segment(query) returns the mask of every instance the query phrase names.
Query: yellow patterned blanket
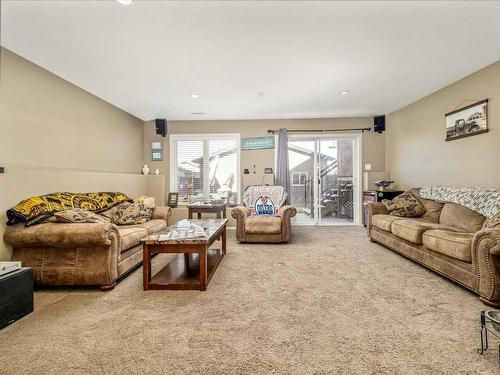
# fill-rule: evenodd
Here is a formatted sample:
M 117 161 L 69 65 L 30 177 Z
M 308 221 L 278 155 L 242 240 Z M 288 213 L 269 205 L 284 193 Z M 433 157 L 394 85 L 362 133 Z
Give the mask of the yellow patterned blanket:
M 132 201 L 125 194 L 118 192 L 75 193 L 60 192 L 45 195 L 32 197 L 22 201 L 12 208 L 7 211 L 7 225 L 12 225 L 23 222 L 27 226 L 39 223 L 44 220 L 53 215 L 53 213 L 74 208 L 79 208 L 94 212 L 99 212 L 104 211 L 126 201 Z

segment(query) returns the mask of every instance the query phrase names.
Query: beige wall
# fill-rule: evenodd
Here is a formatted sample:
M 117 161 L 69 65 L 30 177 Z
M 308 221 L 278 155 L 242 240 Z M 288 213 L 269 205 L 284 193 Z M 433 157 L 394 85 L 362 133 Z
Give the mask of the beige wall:
M 142 161 L 142 122 L 138 119 L 30 62 L 3 48 L 1 53 L 0 120 L 0 139 L 2 143 L 0 149 L 0 161 L 5 164 L 18 165 L 32 165 L 83 170 L 107 171 L 129 173 L 139 173 Z
M 404 188 L 434 184 L 462 186 L 477 186 L 495 188 L 500 188 L 500 61 L 499 61 L 460 80 L 406 107 L 391 114 L 387 118 L 386 147 L 386 165 L 397 185 Z M 482 99 L 489 99 L 488 122 L 489 132 L 471 137 L 445 142 L 445 114 L 456 108 L 461 102 L 466 101 L 461 105 L 467 105 Z
M 145 179 L 138 175 L 143 159 L 143 122 L 121 110 L 3 48 L 1 53 L 0 108 L 0 166 L 5 167 L 5 174 L 0 174 L 0 238 L 4 236 L 5 210 L 28 196 L 62 190 L 84 191 L 107 190 L 119 190 L 132 194 L 146 193 Z M 0 240 L 0 260 L 10 259 L 10 249 Z
M 287 120 L 235 120 L 213 121 L 174 121 L 168 122 L 168 134 L 218 133 L 238 133 L 243 137 L 252 137 L 267 136 L 267 130 L 283 127 L 290 129 L 318 129 L 363 128 L 372 126 L 373 120 L 368 118 L 309 119 Z M 153 172 L 158 167 L 160 172 L 167 175 L 166 184 L 168 194 L 170 183 L 168 178 L 169 170 L 169 141 L 168 136 L 164 138 L 155 134 L 155 128 L 154 121 L 145 122 L 144 131 L 144 159 Z M 368 132 L 364 132 L 362 136 L 362 142 L 363 164 L 368 163 L 372 164 L 372 170 L 385 170 L 385 158 L 384 151 L 385 139 L 384 135 Z M 275 161 L 275 151 L 271 149 L 263 150 L 241 151 L 241 172 L 245 168 L 252 170 L 254 163 L 258 173 L 262 173 L 265 167 L 274 167 Z M 164 160 L 153 162 L 150 158 L 150 148 L 153 141 L 163 141 L 164 153 Z

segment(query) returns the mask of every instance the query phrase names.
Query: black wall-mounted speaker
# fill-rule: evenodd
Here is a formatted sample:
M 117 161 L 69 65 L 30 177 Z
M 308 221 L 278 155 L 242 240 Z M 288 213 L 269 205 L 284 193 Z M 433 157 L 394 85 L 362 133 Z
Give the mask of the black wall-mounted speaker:
M 165 119 L 155 119 L 156 130 L 156 134 L 161 135 L 164 137 L 166 136 L 167 130 L 167 120 Z
M 383 116 L 375 116 L 374 119 L 374 132 L 381 133 L 384 131 L 385 131 L 385 115 L 381 115 Z

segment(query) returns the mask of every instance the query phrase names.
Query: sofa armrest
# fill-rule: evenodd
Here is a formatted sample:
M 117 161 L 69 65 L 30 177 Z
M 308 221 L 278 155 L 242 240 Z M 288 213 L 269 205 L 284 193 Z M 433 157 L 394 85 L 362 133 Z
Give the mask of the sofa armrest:
M 240 242 L 244 242 L 246 239 L 245 228 L 245 224 L 246 216 L 247 218 L 250 214 L 250 210 L 247 208 L 243 206 L 236 206 L 238 207 L 234 207 L 231 211 L 231 215 L 235 220 L 236 218 L 236 234 L 237 240 Z
M 288 218 L 288 220 L 295 216 L 297 212 L 295 207 L 294 207 L 290 205 L 286 205 L 286 206 L 281 207 L 280 212 L 280 216 L 283 218 Z
M 283 241 L 287 242 L 291 240 L 291 218 L 295 216 L 297 212 L 295 207 L 288 205 L 282 207 L 280 212 L 281 220 L 281 233 Z
M 485 302 L 498 305 L 500 302 L 500 228 L 490 228 L 481 230 L 474 235 L 471 248 L 472 254 L 473 264 L 478 274 L 478 291 L 481 297 Z
M 377 214 L 387 214 L 389 213 L 386 207 L 383 203 L 378 202 L 376 203 L 369 203 L 365 204 L 365 208 L 367 215 L 367 232 L 369 237 L 371 238 L 371 233 L 370 235 L 372 224 L 372 217 Z
M 369 217 L 370 217 L 377 214 L 387 214 L 389 213 L 386 207 L 383 203 L 378 202 L 376 203 L 367 203 L 365 208 L 367 211 Z
M 154 208 L 152 216 L 152 219 L 162 219 L 166 221 L 168 226 L 169 222 L 169 219 L 172 213 L 171 210 L 172 209 L 168 206 L 158 206 Z
M 243 206 L 238 206 L 231 209 L 231 216 L 237 220 L 240 219 L 244 221 L 246 217 L 250 216 L 250 210 L 247 208 Z
M 27 227 L 20 224 L 7 228 L 4 237 L 5 242 L 11 245 L 15 248 L 46 247 L 55 247 L 59 248 L 70 247 L 81 247 L 111 245 L 111 233 L 114 232 L 116 238 L 119 238 L 118 228 L 114 224 L 108 223 L 44 223 Z

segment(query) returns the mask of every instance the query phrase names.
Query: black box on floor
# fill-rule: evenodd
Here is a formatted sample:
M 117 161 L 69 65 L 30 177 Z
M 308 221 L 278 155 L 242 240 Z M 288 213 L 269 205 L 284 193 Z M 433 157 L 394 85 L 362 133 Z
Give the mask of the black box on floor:
M 5 274 L 0 277 L 0 329 L 1 329 L 33 311 L 33 282 L 32 269 L 24 267 L 16 271 Z

